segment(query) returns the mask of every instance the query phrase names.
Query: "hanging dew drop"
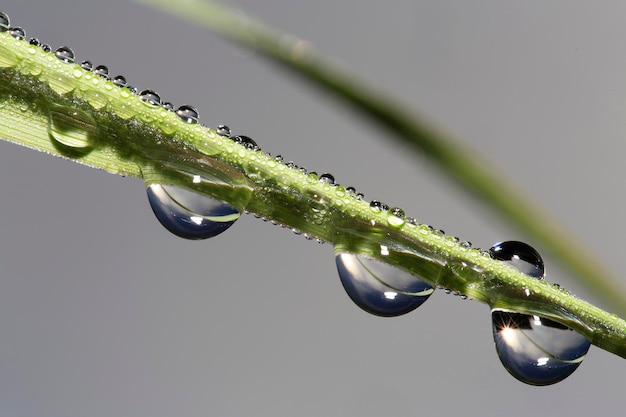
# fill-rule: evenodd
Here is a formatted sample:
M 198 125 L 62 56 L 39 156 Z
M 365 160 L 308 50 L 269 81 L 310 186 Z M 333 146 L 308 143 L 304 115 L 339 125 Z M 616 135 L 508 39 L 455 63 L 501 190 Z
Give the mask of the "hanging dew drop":
M 523 314 L 499 309 L 492 309 L 492 330 L 497 352 L 502 363 L 509 373 L 517 379 L 527 384 L 540 386 L 553 384 L 561 381 L 573 373 L 582 362 L 590 346 L 590 342 L 580 334 L 557 322 L 540 316 Z M 490 256 L 502 261 L 524 273 L 541 280 L 545 278 L 545 270 L 543 260 L 536 250 L 523 242 L 508 241 L 496 244 L 489 251 Z
M 240 216 L 240 212 L 229 204 L 180 187 L 164 184 L 153 183 L 147 186 L 147 196 L 152 209 L 159 222 L 170 232 L 182 238 L 195 240 L 211 238 L 223 232 L 235 223 Z
M 406 314 L 420 306 L 434 291 L 433 287 L 411 274 L 403 270 L 365 256 L 346 252 L 336 251 L 335 259 L 341 282 L 348 295 L 356 305 L 367 312 L 377 316 L 390 317 Z
M 553 384 L 561 381 L 574 372 L 583 360 L 590 346 L 590 342 L 578 333 L 559 323 L 542 317 L 497 310 L 492 310 L 492 327 L 496 349 L 502 363 L 509 373 L 519 380 L 527 384 L 540 386 Z

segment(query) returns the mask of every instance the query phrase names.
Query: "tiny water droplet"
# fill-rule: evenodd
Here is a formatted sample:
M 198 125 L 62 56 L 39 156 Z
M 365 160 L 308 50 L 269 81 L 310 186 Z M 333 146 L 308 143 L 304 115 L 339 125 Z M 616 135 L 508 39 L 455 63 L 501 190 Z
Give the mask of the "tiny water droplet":
M 146 103 L 151 105 L 156 106 L 160 105 L 161 100 L 160 97 L 155 91 L 147 89 L 148 90 L 143 90 L 139 95 L 140 100 L 141 100 Z
M 10 35 L 16 39 L 20 40 L 24 40 L 25 38 L 25 32 L 23 28 L 19 27 L 12 27 L 8 29 Z
M 8 30 L 9 30 L 10 24 L 10 20 L 8 15 L 3 12 L 0 12 L 0 32 L 4 32 Z
M 92 139 L 96 132 L 96 123 L 94 119 L 90 114 L 74 108 L 57 105 L 52 105 L 49 110 L 49 117 L 48 132 L 55 145 L 60 145 L 59 150 L 71 153 L 79 152 L 81 155 L 90 150 L 93 144 Z M 73 156 L 80 156 L 75 154 Z
M 361 309 L 378 316 L 391 317 L 405 314 L 419 307 L 434 291 L 433 287 L 411 274 L 401 269 L 365 256 L 343 252 L 336 252 L 335 258 L 341 282 L 348 295 Z
M 119 87 L 125 87 L 127 83 L 126 79 L 125 77 L 121 75 L 116 75 L 112 80 L 113 84 Z
M 544 263 L 539 253 L 532 247 L 524 242 L 516 241 L 504 241 L 496 244 L 489 249 L 489 253 L 492 258 L 502 261 L 510 266 L 514 267 L 524 274 L 540 279 L 544 279 L 545 273 Z
M 197 124 L 199 119 L 199 115 L 197 111 L 193 106 L 187 105 L 182 105 L 175 112 L 178 117 L 187 123 L 193 124 Z
M 174 111 L 174 105 L 170 102 L 164 102 L 161 104 L 164 109 L 170 111 Z
M 130 85 L 127 85 L 126 88 L 133 94 L 138 94 L 139 92 L 137 88 Z
M 110 80 L 109 69 L 104 65 L 97 65 L 93 70 L 94 73 L 103 78 L 107 80 Z
M 324 173 L 319 176 L 319 180 L 320 182 L 325 184 L 334 185 L 335 183 L 335 179 L 333 175 L 329 173 Z
M 224 136 L 229 137 L 231 134 L 231 130 L 227 125 L 221 124 L 217 126 L 216 133 L 221 136 Z
M 183 188 L 171 185 L 153 183 L 147 186 L 147 196 L 152 209 L 159 222 L 170 232 L 185 239 L 205 239 L 213 237 L 223 232 L 235 223 L 240 216 L 239 211 L 226 203 Z
M 63 46 L 58 48 L 54 51 L 54 55 L 60 60 L 64 62 L 71 63 L 73 63 L 75 58 L 74 51 L 73 53 L 72 49 L 66 46 Z
M 497 310 L 492 310 L 492 328 L 497 352 L 502 363 L 509 373 L 517 379 L 527 384 L 540 386 L 554 384 L 564 379 L 574 372 L 583 360 L 590 346 L 590 342 L 580 334 L 559 323 L 542 317 Z
M 46 44 L 43 44 L 39 47 L 45 52 L 50 52 L 51 50 L 51 49 L 50 45 Z
M 35 46 L 39 46 L 40 44 L 39 40 L 38 39 L 33 37 L 34 38 L 30 38 L 29 43 L 31 45 Z

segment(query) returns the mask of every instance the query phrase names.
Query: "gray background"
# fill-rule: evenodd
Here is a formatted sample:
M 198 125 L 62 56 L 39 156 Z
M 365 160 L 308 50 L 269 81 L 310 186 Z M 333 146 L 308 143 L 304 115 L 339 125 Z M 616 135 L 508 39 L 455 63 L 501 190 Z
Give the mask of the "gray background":
M 2 142 L 0 148 L 0 415 L 5 417 L 220 416 L 253 416 L 548 415 L 617 415 L 623 413 L 626 361 L 593 347 L 583 365 L 565 382 L 546 388 L 529 387 L 511 378 L 498 361 L 492 341 L 488 306 L 438 292 L 414 313 L 393 320 L 370 316 L 355 307 L 345 294 L 336 275 L 331 246 L 312 243 L 247 215 L 219 239 L 197 242 L 184 241 L 166 232 L 152 215 L 140 180 L 114 176 Z M 241 0 L 231 3 L 273 25 L 312 42 L 316 48 L 463 137 L 588 243 L 613 270 L 623 274 L 624 153 L 626 146 L 626 4 L 622 1 L 367 1 Z M 174 104 L 196 104 L 204 124 L 228 123 L 236 132 L 251 135 L 265 149 L 319 172 L 331 171 L 340 182 L 403 209 L 418 219 L 486 248 L 498 240 L 524 239 L 444 179 L 427 161 L 413 158 L 402 149 L 384 144 L 377 129 L 246 51 L 175 19 L 127 1 L 9 0 L 0 7 L 28 33 L 56 47 L 68 44 L 79 58 L 106 65 L 140 88 L 153 88 Z M 548 277 L 590 301 L 597 301 L 574 283 L 546 254 Z

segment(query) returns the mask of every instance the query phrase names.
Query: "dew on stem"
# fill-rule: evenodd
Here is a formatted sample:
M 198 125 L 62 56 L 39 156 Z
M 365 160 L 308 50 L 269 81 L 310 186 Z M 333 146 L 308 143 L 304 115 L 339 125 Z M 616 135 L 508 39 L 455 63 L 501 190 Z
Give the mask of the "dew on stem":
M 540 316 L 517 313 L 496 308 L 492 310 L 492 330 L 497 353 L 502 363 L 509 373 L 517 379 L 531 385 L 549 385 L 561 381 L 574 372 L 583 360 L 590 346 L 590 342 L 586 338 L 558 322 Z M 543 280 L 545 275 L 544 263 L 538 251 L 523 242 L 509 241 L 495 244 L 489 252 L 492 257 L 502 261 L 528 275 Z

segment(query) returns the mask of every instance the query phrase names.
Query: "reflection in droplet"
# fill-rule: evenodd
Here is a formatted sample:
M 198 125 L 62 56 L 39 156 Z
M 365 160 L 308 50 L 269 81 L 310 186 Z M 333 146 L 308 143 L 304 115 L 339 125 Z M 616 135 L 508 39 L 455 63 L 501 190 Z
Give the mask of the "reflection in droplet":
M 147 195 L 153 211 L 160 223 L 170 232 L 185 239 L 205 239 L 213 237 L 225 231 L 240 217 L 240 212 L 228 204 L 186 189 L 171 185 L 153 183 L 147 186 Z
M 509 373 L 522 382 L 533 385 L 548 385 L 556 383 L 564 379 L 574 372 L 583 360 L 590 346 L 590 342 L 578 333 L 554 321 L 542 317 L 497 310 L 492 310 L 492 325 L 495 344 L 500 360 Z
M 365 256 L 343 252 L 337 252 L 335 258 L 340 278 L 345 290 L 351 299 L 362 309 L 374 315 L 389 317 L 405 314 L 419 307 L 434 291 L 433 287 L 411 274 L 403 270 Z

